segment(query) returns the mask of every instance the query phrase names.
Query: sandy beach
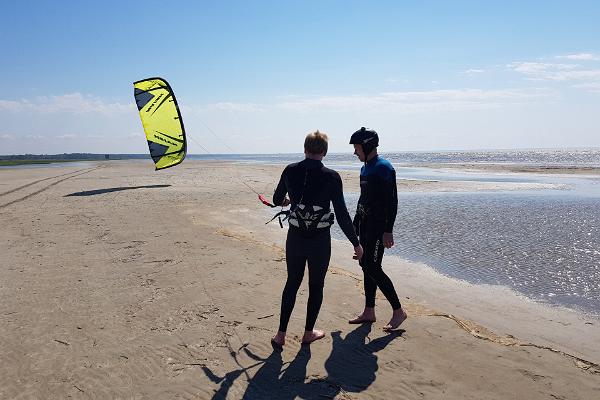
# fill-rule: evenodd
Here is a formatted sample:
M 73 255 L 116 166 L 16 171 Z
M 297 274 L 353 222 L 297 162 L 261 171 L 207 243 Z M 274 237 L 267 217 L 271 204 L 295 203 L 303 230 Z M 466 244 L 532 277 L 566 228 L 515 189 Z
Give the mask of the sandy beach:
M 395 283 L 409 317 L 398 332 L 387 334 L 381 329 L 391 314 L 385 299 L 378 300 L 378 320 L 374 325 L 354 326 L 347 323 L 363 306 L 361 274 L 349 243 L 335 241 L 317 328 L 326 331 L 326 338 L 309 346 L 301 346 L 308 287 L 305 280 L 298 297 L 283 352 L 273 351 L 269 342 L 278 324 L 281 291 L 285 282 L 285 231 L 276 223 L 264 225 L 271 213 L 241 181 L 270 197 L 283 167 L 188 160 L 179 166 L 156 173 L 150 161 L 116 161 L 38 168 L 0 169 L 0 254 L 0 399 L 519 399 L 600 399 L 600 321 L 572 311 L 531 302 L 504 288 L 472 285 L 442 276 L 430 268 L 391 257 L 384 258 L 384 266 Z M 498 190 L 482 183 L 399 181 L 399 191 L 450 190 Z M 358 171 L 343 172 L 345 192 L 358 192 Z

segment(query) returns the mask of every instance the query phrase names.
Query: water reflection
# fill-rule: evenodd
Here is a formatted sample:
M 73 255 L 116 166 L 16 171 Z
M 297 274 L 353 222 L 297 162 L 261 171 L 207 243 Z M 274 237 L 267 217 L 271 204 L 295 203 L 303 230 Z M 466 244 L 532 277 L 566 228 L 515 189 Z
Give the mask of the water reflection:
M 497 284 L 507 286 L 532 298 L 600 314 L 600 181 L 596 179 L 548 176 L 534 176 L 536 180 L 551 183 L 567 183 L 572 190 L 536 190 L 513 192 L 483 192 L 461 193 L 444 192 L 422 193 L 400 193 L 398 214 L 395 227 L 396 246 L 387 254 L 395 254 L 409 260 L 426 263 L 447 275 L 474 283 Z M 348 194 L 346 200 L 352 213 L 357 200 L 357 194 Z M 429 173 L 439 181 L 446 179 L 430 169 Z M 336 236 L 341 238 L 341 232 L 335 227 Z M 465 174 L 457 174 L 462 179 Z M 532 179 L 528 175 L 522 179 Z

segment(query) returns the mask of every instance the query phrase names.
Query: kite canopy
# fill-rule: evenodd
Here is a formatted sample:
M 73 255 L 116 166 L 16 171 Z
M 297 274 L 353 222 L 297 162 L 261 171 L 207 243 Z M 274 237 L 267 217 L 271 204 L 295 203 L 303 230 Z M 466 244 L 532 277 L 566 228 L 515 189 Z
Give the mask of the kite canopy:
M 182 162 L 185 158 L 187 145 L 184 127 L 178 105 L 170 85 L 163 79 L 156 77 L 134 82 L 134 95 L 148 143 L 151 156 L 155 164 L 157 170 L 172 167 Z

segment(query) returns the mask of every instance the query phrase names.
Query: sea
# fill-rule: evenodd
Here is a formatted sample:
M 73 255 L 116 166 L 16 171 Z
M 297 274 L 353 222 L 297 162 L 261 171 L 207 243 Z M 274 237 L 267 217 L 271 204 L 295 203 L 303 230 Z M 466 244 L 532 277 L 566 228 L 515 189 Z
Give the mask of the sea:
M 459 192 L 435 191 L 399 193 L 398 211 L 394 232 L 396 245 L 385 253 L 410 261 L 424 263 L 447 276 L 476 284 L 502 285 L 535 301 L 566 307 L 600 317 L 600 175 L 585 175 L 585 167 L 600 167 L 600 149 L 551 150 L 465 151 L 382 153 L 393 164 L 399 180 L 507 183 L 539 183 L 557 185 L 557 189 L 532 189 Z M 549 174 L 476 171 L 459 167 L 463 165 L 514 165 L 545 168 L 583 168 L 583 172 L 575 174 Z M 303 154 L 265 154 L 261 155 L 216 155 L 191 156 L 198 159 L 217 159 L 248 163 L 285 164 L 302 160 Z M 351 154 L 329 154 L 323 162 L 330 168 L 359 170 L 362 164 Z M 357 188 L 344 188 L 349 211 L 353 214 L 358 198 Z M 333 237 L 344 239 L 342 232 L 334 226 Z M 454 166 L 445 169 L 443 164 Z

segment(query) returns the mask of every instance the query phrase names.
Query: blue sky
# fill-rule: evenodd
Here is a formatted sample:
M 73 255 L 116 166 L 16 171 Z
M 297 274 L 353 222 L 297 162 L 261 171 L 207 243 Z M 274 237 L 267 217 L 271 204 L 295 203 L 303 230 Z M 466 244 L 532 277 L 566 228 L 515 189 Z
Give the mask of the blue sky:
M 3 89 L 0 95 L 0 154 L 25 153 L 88 152 L 144 153 L 147 147 L 132 96 L 132 81 L 158 75 L 170 81 L 180 104 L 192 153 L 203 153 L 196 141 L 212 152 L 300 152 L 304 135 L 317 128 L 330 134 L 332 151 L 349 151 L 348 135 L 363 125 L 379 130 L 384 150 L 417 150 L 572 147 L 600 147 L 600 1 L 512 1 L 496 2 L 470 1 L 359 2 L 345 1 L 298 2 L 186 2 L 129 1 L 125 2 L 23 1 L 0 5 L 0 28 Z

